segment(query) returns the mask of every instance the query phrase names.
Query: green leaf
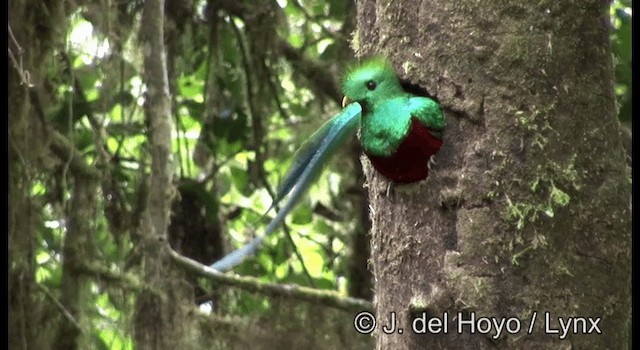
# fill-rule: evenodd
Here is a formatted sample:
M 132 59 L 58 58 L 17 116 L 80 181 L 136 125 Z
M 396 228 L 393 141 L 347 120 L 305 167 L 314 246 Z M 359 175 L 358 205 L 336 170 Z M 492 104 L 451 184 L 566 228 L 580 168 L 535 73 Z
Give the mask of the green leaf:
M 315 284 L 316 284 L 317 288 L 324 289 L 332 290 L 336 287 L 334 282 L 333 281 L 326 278 L 319 278 L 314 280 Z
M 312 213 L 311 209 L 309 205 L 301 205 L 295 209 L 290 215 L 291 215 L 291 222 L 297 225 L 302 225 L 309 224 L 312 220 Z
M 628 93 L 620 99 L 620 103 L 619 116 L 620 121 L 627 122 L 631 121 L 631 117 L 632 113 L 631 106 L 632 102 L 630 97 L 631 95 L 632 94 Z
M 302 255 L 306 266 L 309 272 L 313 276 L 320 276 L 322 272 L 324 265 L 324 256 L 317 251 L 313 250 L 305 249 Z
M 279 279 L 284 279 L 288 276 L 289 272 L 289 266 L 286 264 L 281 264 L 277 266 L 274 272 L 275 277 Z
M 203 95 L 204 82 L 201 80 L 197 80 L 190 76 L 179 79 L 179 92 L 184 98 L 188 99 L 192 99 L 200 102 L 204 100 Z
M 74 75 L 77 80 L 82 88 L 87 92 L 88 90 L 95 89 L 95 85 L 99 77 L 97 73 L 96 67 L 89 65 L 90 66 L 85 66 L 78 68 L 74 70 Z
M 205 107 L 203 102 L 199 102 L 191 99 L 183 99 L 180 105 L 188 110 L 190 116 L 195 119 L 201 122 L 203 121 L 203 119 L 204 111 Z
M 93 146 L 93 132 L 87 129 L 83 129 L 78 131 L 74 134 L 74 142 L 76 146 L 77 149 L 81 152 L 83 152 L 90 148 L 90 146 Z
M 333 42 L 326 46 L 326 47 L 320 55 L 319 58 L 325 61 L 329 61 L 333 60 L 338 56 L 340 47 L 334 42 Z
M 631 61 L 631 18 L 621 9 L 617 9 L 616 14 L 620 21 L 620 27 L 616 31 L 614 35 L 614 51 L 616 55 L 621 61 L 626 63 Z
M 221 138 L 226 140 L 230 143 L 239 142 L 245 143 L 249 129 L 247 121 L 247 115 L 240 110 L 227 109 L 220 112 L 215 119 L 213 130 L 215 136 L 219 139 Z
M 231 178 L 232 182 L 235 188 L 241 193 L 245 195 L 250 195 L 249 190 L 248 181 L 249 183 L 249 177 L 247 169 L 238 167 L 239 166 L 230 165 Z
M 304 43 L 304 37 L 299 33 L 291 33 L 287 38 L 288 41 L 293 47 L 298 48 L 302 47 L 302 46 Z
M 340 0 L 327 0 L 327 2 L 329 6 L 329 16 L 333 17 L 339 21 L 343 21 L 346 16 L 346 1 Z

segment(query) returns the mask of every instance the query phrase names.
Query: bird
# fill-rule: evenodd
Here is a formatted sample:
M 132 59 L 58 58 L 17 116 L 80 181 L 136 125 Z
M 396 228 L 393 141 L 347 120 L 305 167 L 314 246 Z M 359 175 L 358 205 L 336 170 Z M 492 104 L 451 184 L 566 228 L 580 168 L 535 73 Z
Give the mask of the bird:
M 392 183 L 407 184 L 427 179 L 429 172 L 429 162 L 442 146 L 442 137 L 445 126 L 445 119 L 439 104 L 432 98 L 415 95 L 404 90 L 400 81 L 389 61 L 380 56 L 374 56 L 348 69 L 342 82 L 343 108 L 340 112 L 326 122 L 308 139 L 304 142 L 294 154 L 292 163 L 278 187 L 271 205 L 264 215 L 275 208 L 286 198 L 284 204 L 267 226 L 263 235 L 254 238 L 242 247 L 221 258 L 208 267 L 223 272 L 229 271 L 257 252 L 265 238 L 275 231 L 321 173 L 326 164 L 348 139 L 359 131 L 359 139 L 364 154 L 370 161 L 374 169 Z
M 393 182 L 404 184 L 424 180 L 429 174 L 428 160 L 442 147 L 442 134 L 445 124 L 444 116 L 438 103 L 431 98 L 414 95 L 405 91 L 390 63 L 382 57 L 375 57 L 352 69 L 346 76 L 343 83 L 344 100 L 342 105 L 346 105 L 353 101 L 361 105 L 363 110 L 361 118 L 360 141 L 366 156 L 377 171 Z

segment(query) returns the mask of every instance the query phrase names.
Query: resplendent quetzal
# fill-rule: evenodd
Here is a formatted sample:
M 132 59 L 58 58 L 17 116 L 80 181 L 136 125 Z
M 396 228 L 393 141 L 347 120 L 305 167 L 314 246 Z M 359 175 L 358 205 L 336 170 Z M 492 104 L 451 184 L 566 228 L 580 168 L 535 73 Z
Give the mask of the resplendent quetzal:
M 429 172 L 429 160 L 439 149 L 442 144 L 441 136 L 445 125 L 444 116 L 438 104 L 433 99 L 413 95 L 404 90 L 391 65 L 384 58 L 372 58 L 349 70 L 343 81 L 342 87 L 345 97 L 342 111 L 328 121 L 307 140 L 303 143 L 294 156 L 293 162 L 278 189 L 269 211 L 288 195 L 288 200 L 267 227 L 264 235 L 255 238 L 244 246 L 211 265 L 216 270 L 227 271 L 239 264 L 247 257 L 255 253 L 264 239 L 275 230 L 318 176 L 329 159 L 360 126 L 360 142 L 366 155 L 379 173 L 394 183 L 411 183 L 425 179 Z

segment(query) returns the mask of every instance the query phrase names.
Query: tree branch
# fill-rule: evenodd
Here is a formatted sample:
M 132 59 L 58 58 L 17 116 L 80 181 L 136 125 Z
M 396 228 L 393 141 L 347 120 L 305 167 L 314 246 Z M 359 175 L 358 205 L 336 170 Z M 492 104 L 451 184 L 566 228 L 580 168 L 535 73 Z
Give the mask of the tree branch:
M 164 0 L 146 1 L 141 27 L 144 46 L 144 76 L 148 89 L 145 105 L 146 119 L 150 127 L 151 180 L 151 188 L 157 189 L 149 193 L 149 214 L 154 235 L 160 238 L 166 238 L 169 219 L 169 213 L 173 195 L 172 178 L 173 172 L 171 131 L 172 131 L 171 103 L 164 43 Z
M 225 285 L 236 287 L 251 292 L 261 293 L 270 296 L 287 297 L 344 310 L 360 311 L 367 310 L 373 310 L 373 306 L 371 302 L 361 299 L 342 296 L 338 293 L 334 291 L 316 289 L 294 285 L 287 285 L 272 283 L 265 283 L 255 278 L 221 273 L 189 258 L 183 256 L 170 249 L 170 256 L 177 264 L 190 271 L 208 279 L 219 283 Z
M 90 262 L 87 262 L 79 266 L 79 271 L 88 275 L 94 275 L 101 279 L 125 288 L 133 290 L 140 290 L 144 289 L 144 284 L 139 280 L 137 276 L 122 272 L 116 272 L 102 265 Z
M 93 179 L 99 179 L 101 176 L 100 172 L 94 167 L 86 163 L 78 150 L 73 145 L 70 140 L 52 128 L 48 128 L 51 142 L 50 147 L 52 151 L 61 161 L 65 162 L 69 161 L 69 167 L 74 177 L 81 176 Z
M 78 322 L 70 312 L 45 286 L 40 283 L 34 283 L 46 296 L 46 297 L 50 299 L 56 307 L 64 316 L 76 329 L 78 333 L 82 333 L 84 331 Z
M 316 92 L 329 97 L 339 105 L 342 99 L 341 90 L 338 81 L 334 78 L 332 74 L 328 74 L 327 67 L 312 59 L 305 56 L 302 52 L 291 45 L 284 39 L 277 37 L 275 44 L 276 49 L 281 52 L 285 59 L 289 61 L 296 70 L 307 78 Z
M 50 148 L 53 154 L 63 162 L 69 162 L 69 166 L 74 176 L 81 176 L 93 179 L 100 179 L 101 174 L 96 168 L 87 164 L 79 152 L 68 138 L 58 132 L 46 122 L 47 119 L 39 96 L 35 89 L 29 89 L 29 96 L 30 102 L 32 103 L 46 133 L 50 142 Z
M 329 97 L 339 105 L 341 101 L 342 97 L 340 92 L 341 90 L 338 82 L 331 74 L 327 74 L 327 68 L 319 63 L 304 55 L 302 51 L 292 46 L 285 40 L 276 35 L 274 47 L 303 75 L 308 79 L 315 91 Z M 216 6 L 228 14 L 242 19 L 246 21 L 246 18 L 251 11 L 247 6 L 240 2 L 231 0 L 220 0 L 216 2 Z

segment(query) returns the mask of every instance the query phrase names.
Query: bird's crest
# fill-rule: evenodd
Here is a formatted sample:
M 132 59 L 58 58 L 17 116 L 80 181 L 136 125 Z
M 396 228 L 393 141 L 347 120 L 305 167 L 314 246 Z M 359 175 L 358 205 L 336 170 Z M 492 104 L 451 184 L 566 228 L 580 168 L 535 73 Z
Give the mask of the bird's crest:
M 347 69 L 343 79 L 342 87 L 343 93 L 353 101 L 360 101 L 372 99 L 376 96 L 380 97 L 398 93 L 402 91 L 394 69 L 387 59 L 381 56 L 374 56 L 364 60 L 361 63 L 353 65 Z M 372 82 L 376 84 L 372 88 L 368 84 Z M 381 88 L 373 94 L 377 87 Z
M 344 75 L 343 80 L 347 80 L 351 74 L 357 71 L 365 71 L 372 70 L 392 72 L 395 74 L 395 72 L 392 66 L 384 56 L 379 55 L 375 55 L 367 58 L 359 62 L 354 63 L 348 66 L 346 70 Z

